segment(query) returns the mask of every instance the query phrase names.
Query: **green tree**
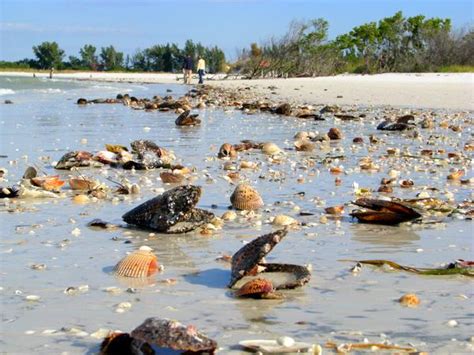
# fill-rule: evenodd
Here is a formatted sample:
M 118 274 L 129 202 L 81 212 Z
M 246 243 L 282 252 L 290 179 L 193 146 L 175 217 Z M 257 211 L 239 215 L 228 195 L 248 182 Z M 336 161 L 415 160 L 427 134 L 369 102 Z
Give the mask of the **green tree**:
M 122 69 L 123 67 L 123 59 L 124 57 L 122 52 L 117 52 L 113 46 L 112 45 L 108 47 L 103 48 L 102 46 L 100 55 L 101 63 L 101 64 L 104 68 L 104 70 L 115 70 Z
M 69 63 L 66 63 L 66 66 L 70 67 L 72 69 L 80 69 L 83 67 L 83 63 L 78 57 L 74 56 L 69 56 Z
M 96 47 L 92 45 L 86 44 L 84 47 L 80 49 L 80 54 L 82 62 L 83 65 L 90 68 L 90 69 L 95 70 L 97 66 L 98 60 L 98 58 L 96 54 Z
M 53 67 L 56 68 L 60 68 L 65 54 L 63 50 L 59 48 L 58 44 L 55 42 L 44 42 L 37 46 L 33 46 L 33 51 L 37 59 L 37 63 L 39 68 L 44 69 L 49 69 Z

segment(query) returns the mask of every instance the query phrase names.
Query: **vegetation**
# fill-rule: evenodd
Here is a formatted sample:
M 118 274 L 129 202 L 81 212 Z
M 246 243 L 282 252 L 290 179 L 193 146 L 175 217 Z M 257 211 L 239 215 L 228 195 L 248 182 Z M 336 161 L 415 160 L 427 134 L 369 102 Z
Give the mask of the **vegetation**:
M 473 71 L 474 63 L 474 28 L 463 31 L 452 31 L 450 19 L 428 18 L 422 15 L 405 18 L 402 12 L 397 12 L 393 16 L 384 18 L 377 22 L 371 22 L 355 27 L 349 32 L 339 36 L 333 40 L 328 40 L 329 23 L 321 18 L 308 21 L 293 21 L 290 25 L 287 33 L 280 38 L 272 38 L 261 44 L 252 43 L 249 49 L 242 50 L 237 61 L 232 66 L 233 70 L 250 78 L 265 77 L 285 77 L 331 75 L 346 72 L 359 73 L 410 72 L 435 71 L 441 72 L 454 71 Z M 0 61 L 0 68 L 17 69 L 46 69 L 95 70 L 116 71 L 120 70 L 149 72 L 153 71 L 166 72 L 181 72 L 184 57 L 189 55 L 196 61 L 201 56 L 206 60 L 207 71 L 211 73 L 227 71 L 228 66 L 223 51 L 217 47 L 205 47 L 188 39 L 181 49 L 175 43 L 159 44 L 136 52 L 130 56 L 116 50 L 114 46 L 102 47 L 99 52 L 95 46 L 87 44 L 80 49 L 79 56 L 70 56 L 64 61 L 65 53 L 56 42 L 44 42 L 32 48 L 36 59 L 25 59 L 15 62 Z
M 344 72 L 367 73 L 436 71 L 448 68 L 468 68 L 474 65 L 474 30 L 459 32 L 452 31 L 450 19 L 426 18 L 422 15 L 405 18 L 401 12 L 397 12 L 394 16 L 385 18 L 376 23 L 372 22 L 353 28 L 349 33 L 341 35 L 332 41 L 327 41 L 328 22 L 323 19 L 318 19 L 306 22 L 292 22 L 287 33 L 279 39 L 273 38 L 259 46 L 255 43 L 251 43 L 250 50 L 244 48 L 234 68 L 250 77 L 279 77 L 328 75 Z
M 102 47 L 98 56 L 96 53 L 97 48 L 90 44 L 84 45 L 79 52 L 79 56 L 69 56 L 67 61 L 63 61 L 65 54 L 56 42 L 44 42 L 32 48 L 37 59 L 26 59 L 15 62 L 0 61 L 0 68 L 15 69 L 48 69 L 52 68 L 59 69 L 116 71 L 120 70 L 174 72 L 181 71 L 184 57 L 189 54 L 196 62 L 201 55 L 206 61 L 207 71 L 213 73 L 222 71 L 226 65 L 224 52 L 219 47 L 205 47 L 199 43 L 195 43 L 191 40 L 187 40 L 182 50 L 176 44 L 156 45 L 143 50 L 139 50 L 132 56 L 124 57 L 124 53 L 117 51 L 114 46 Z

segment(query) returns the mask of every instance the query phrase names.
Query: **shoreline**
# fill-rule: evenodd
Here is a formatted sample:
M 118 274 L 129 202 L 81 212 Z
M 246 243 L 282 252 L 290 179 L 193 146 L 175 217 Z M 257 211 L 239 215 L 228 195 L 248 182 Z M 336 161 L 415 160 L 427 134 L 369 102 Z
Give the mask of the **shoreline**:
M 328 77 L 277 79 L 225 79 L 221 76 L 209 74 L 206 84 L 235 90 L 250 89 L 259 100 L 267 98 L 273 101 L 288 102 L 295 104 L 325 105 L 329 104 L 375 106 L 388 106 L 404 108 L 422 108 L 441 109 L 474 110 L 474 73 L 388 73 L 386 74 L 365 75 L 345 74 Z M 53 78 L 87 81 L 151 84 L 177 84 L 181 82 L 182 73 L 118 73 L 78 72 L 76 73 L 55 73 Z M 0 76 L 32 77 L 32 72 L 0 72 Z M 49 73 L 36 73 L 37 78 L 49 78 Z M 218 79 L 208 80 L 213 77 Z

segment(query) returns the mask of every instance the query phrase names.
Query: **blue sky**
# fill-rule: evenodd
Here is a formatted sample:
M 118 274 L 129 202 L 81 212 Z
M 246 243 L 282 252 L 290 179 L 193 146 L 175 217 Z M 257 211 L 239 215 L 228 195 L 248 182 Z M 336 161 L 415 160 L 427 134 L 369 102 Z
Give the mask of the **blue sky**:
M 429 17 L 450 17 L 455 27 L 464 27 L 473 24 L 473 0 L 245 0 L 23 0 L 0 0 L 0 60 L 16 60 L 33 57 L 32 46 L 45 41 L 57 41 L 68 55 L 78 55 L 79 48 L 86 44 L 92 44 L 99 48 L 113 44 L 115 48 L 128 54 L 155 44 L 174 42 L 181 45 L 189 38 L 207 45 L 216 45 L 225 50 L 227 56 L 235 57 L 238 49 L 248 46 L 252 42 L 259 42 L 284 33 L 293 19 L 309 19 L 323 17 L 330 22 L 330 38 L 346 32 L 357 25 L 390 16 L 400 9 L 407 16 L 423 14 Z

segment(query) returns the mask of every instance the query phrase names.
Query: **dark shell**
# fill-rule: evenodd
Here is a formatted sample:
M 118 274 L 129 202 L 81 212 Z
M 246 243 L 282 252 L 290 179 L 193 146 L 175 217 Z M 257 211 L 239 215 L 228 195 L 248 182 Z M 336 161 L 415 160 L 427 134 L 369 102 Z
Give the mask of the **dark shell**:
M 233 255 L 232 259 L 231 280 L 228 286 L 230 288 L 239 280 L 253 270 L 262 260 L 281 240 L 287 233 L 287 229 L 283 229 L 261 236 L 245 245 Z
M 91 160 L 93 156 L 91 153 L 84 151 L 74 151 L 65 154 L 61 158 L 56 165 L 54 169 L 61 169 L 68 170 L 74 167 L 86 167 L 91 165 Z
M 18 185 L 11 186 L 13 187 L 0 188 L 0 198 L 14 198 L 19 196 L 20 188 Z
M 147 319 L 140 325 L 131 332 L 132 337 L 145 342 L 163 347 L 181 351 L 202 352 L 206 351 L 212 353 L 214 352 L 217 347 L 217 342 L 200 333 L 194 326 L 186 326 L 176 321 L 167 319 L 161 319 L 153 317 Z
M 356 205 L 361 207 L 370 209 L 375 211 L 386 212 L 390 212 L 399 214 L 404 215 L 409 219 L 413 219 L 421 217 L 421 215 L 411 208 L 408 207 L 396 202 L 383 200 L 363 198 L 359 198 L 353 203 Z
M 178 184 L 184 181 L 184 176 L 181 174 L 176 174 L 168 172 L 161 172 L 160 175 L 160 177 L 163 183 Z
M 150 355 L 155 354 L 154 350 L 147 344 L 140 341 L 134 339 L 127 333 L 112 333 L 105 338 L 101 344 L 100 349 L 100 355 Z
M 220 148 L 218 154 L 218 158 L 225 158 L 223 157 L 235 158 L 237 155 L 237 153 L 233 145 L 232 145 L 228 143 L 224 143 Z
M 197 186 L 188 185 L 174 188 L 167 191 L 161 195 L 147 201 L 128 212 L 122 216 L 123 220 L 127 223 L 147 228 L 153 229 L 160 232 L 171 233 L 182 233 L 193 230 L 203 224 L 208 222 L 213 218 L 213 214 L 209 212 L 194 208 L 198 201 L 201 195 L 201 188 Z
M 288 103 L 283 103 L 275 108 L 274 112 L 277 114 L 289 116 L 291 115 L 291 105 Z
M 37 177 L 37 171 L 35 167 L 29 166 L 25 171 L 23 175 L 23 179 L 31 179 Z
M 196 114 L 190 115 L 190 110 L 187 110 L 180 115 L 179 115 L 175 122 L 176 126 L 188 126 L 199 125 L 201 122 L 201 120 L 197 118 L 199 116 Z
M 162 156 L 166 155 L 166 151 L 162 148 L 157 145 L 153 142 L 149 140 L 136 140 L 131 143 L 132 151 L 138 155 L 139 159 L 144 159 L 145 156 L 147 152 L 152 153 L 158 158 L 162 157 Z

